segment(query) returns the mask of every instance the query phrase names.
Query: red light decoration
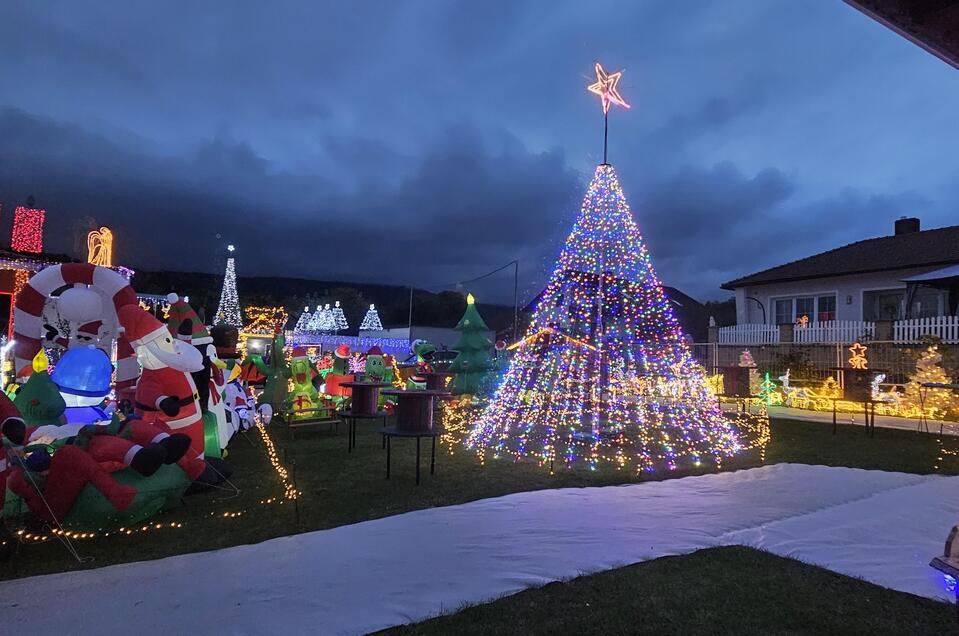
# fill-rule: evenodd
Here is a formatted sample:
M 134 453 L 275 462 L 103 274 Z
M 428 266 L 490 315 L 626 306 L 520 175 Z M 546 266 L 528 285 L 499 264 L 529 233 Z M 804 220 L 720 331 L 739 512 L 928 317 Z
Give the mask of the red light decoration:
M 42 252 L 43 234 L 43 227 L 45 210 L 23 206 L 19 206 L 15 209 L 11 246 L 13 250 L 22 252 L 37 253 Z

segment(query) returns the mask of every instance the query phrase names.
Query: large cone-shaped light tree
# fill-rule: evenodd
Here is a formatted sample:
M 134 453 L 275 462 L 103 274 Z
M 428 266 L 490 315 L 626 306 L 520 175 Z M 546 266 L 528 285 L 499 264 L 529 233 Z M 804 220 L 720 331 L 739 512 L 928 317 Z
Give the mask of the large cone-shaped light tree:
M 468 294 L 466 311 L 454 329 L 460 332 L 461 336 L 453 348 L 458 354 L 451 364 L 448 370 L 456 375 L 449 386 L 450 391 L 456 394 L 474 394 L 479 392 L 491 369 L 491 353 L 494 347 L 485 334 L 490 330 L 476 308 L 472 294 Z
M 234 246 L 230 244 L 227 248 L 230 255 L 227 261 L 222 291 L 218 307 L 215 314 L 214 325 L 223 322 L 233 327 L 242 328 L 243 322 L 239 304 L 236 282 L 235 261 L 233 256 Z
M 532 458 L 543 463 L 596 468 L 604 462 L 637 471 L 719 462 L 742 449 L 736 432 L 722 415 L 717 399 L 707 386 L 704 370 L 695 362 L 650 261 L 649 254 L 627 204 L 614 168 L 605 162 L 597 167 L 576 221 L 534 314 L 525 338 L 513 346 L 514 355 L 506 375 L 466 441 L 482 455 Z

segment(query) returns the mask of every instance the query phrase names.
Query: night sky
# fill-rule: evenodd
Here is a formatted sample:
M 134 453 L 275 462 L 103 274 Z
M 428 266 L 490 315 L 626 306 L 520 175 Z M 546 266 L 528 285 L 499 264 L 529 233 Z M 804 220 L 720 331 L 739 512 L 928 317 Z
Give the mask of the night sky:
M 619 90 L 634 108 L 610 113 L 610 153 L 662 280 L 702 300 L 725 297 L 720 282 L 854 240 L 891 233 L 895 217 L 919 215 L 925 228 L 955 224 L 959 189 L 958 147 L 959 72 L 838 0 L 655 2 L 386 1 L 350 2 L 45 2 L 7 0 L 0 7 L 0 222 L 8 227 L 12 206 L 31 193 L 48 211 L 48 249 L 71 251 L 83 229 L 94 222 L 114 227 L 120 261 L 143 269 L 217 270 L 226 242 L 236 243 L 239 275 L 271 274 L 417 285 L 438 290 L 520 258 L 522 296 L 537 293 L 569 229 L 594 166 L 602 157 L 602 119 L 598 99 L 586 91 L 597 59 L 610 70 L 626 68 Z M 473 288 L 489 300 L 512 300 L 512 279 L 501 275 Z

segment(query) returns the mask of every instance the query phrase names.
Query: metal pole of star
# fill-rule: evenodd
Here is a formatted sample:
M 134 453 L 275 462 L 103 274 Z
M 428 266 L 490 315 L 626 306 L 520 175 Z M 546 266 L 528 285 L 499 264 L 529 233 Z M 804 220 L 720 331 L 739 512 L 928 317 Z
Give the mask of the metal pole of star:
M 618 92 L 617 85 L 622 75 L 622 71 L 608 74 L 598 61 L 594 67 L 597 81 L 586 88 L 591 92 L 600 96 L 604 115 L 604 144 L 603 165 L 608 165 L 608 113 L 611 105 L 615 104 L 626 109 L 631 108 Z M 608 381 L 609 371 L 605 363 L 603 312 L 604 279 L 605 271 L 605 245 L 600 256 L 596 327 L 599 380 L 596 397 L 596 412 L 601 412 L 603 402 L 605 398 L 605 385 Z M 603 424 L 594 417 L 591 426 L 594 439 L 598 439 Z
M 604 145 L 603 164 L 607 164 L 608 136 L 608 110 L 604 114 Z

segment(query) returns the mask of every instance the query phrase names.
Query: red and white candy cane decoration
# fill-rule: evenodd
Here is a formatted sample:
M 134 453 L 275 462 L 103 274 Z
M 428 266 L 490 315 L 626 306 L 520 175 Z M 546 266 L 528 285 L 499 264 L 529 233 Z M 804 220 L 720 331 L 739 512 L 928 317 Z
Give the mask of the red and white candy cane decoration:
M 45 302 L 53 292 L 66 286 L 85 285 L 91 286 L 103 297 L 112 301 L 113 321 L 116 325 L 115 311 L 126 304 L 139 304 L 136 294 L 125 277 L 113 270 L 87 263 L 67 263 L 47 267 L 31 277 L 17 298 L 14 311 L 15 367 L 18 376 L 30 375 L 32 367 L 32 359 L 41 348 L 42 324 L 42 314 Z M 124 337 L 120 336 L 117 345 L 117 392 L 134 385 L 139 375 L 139 369 L 135 353 Z M 79 331 L 96 333 L 100 326 L 99 320 L 81 326 Z

